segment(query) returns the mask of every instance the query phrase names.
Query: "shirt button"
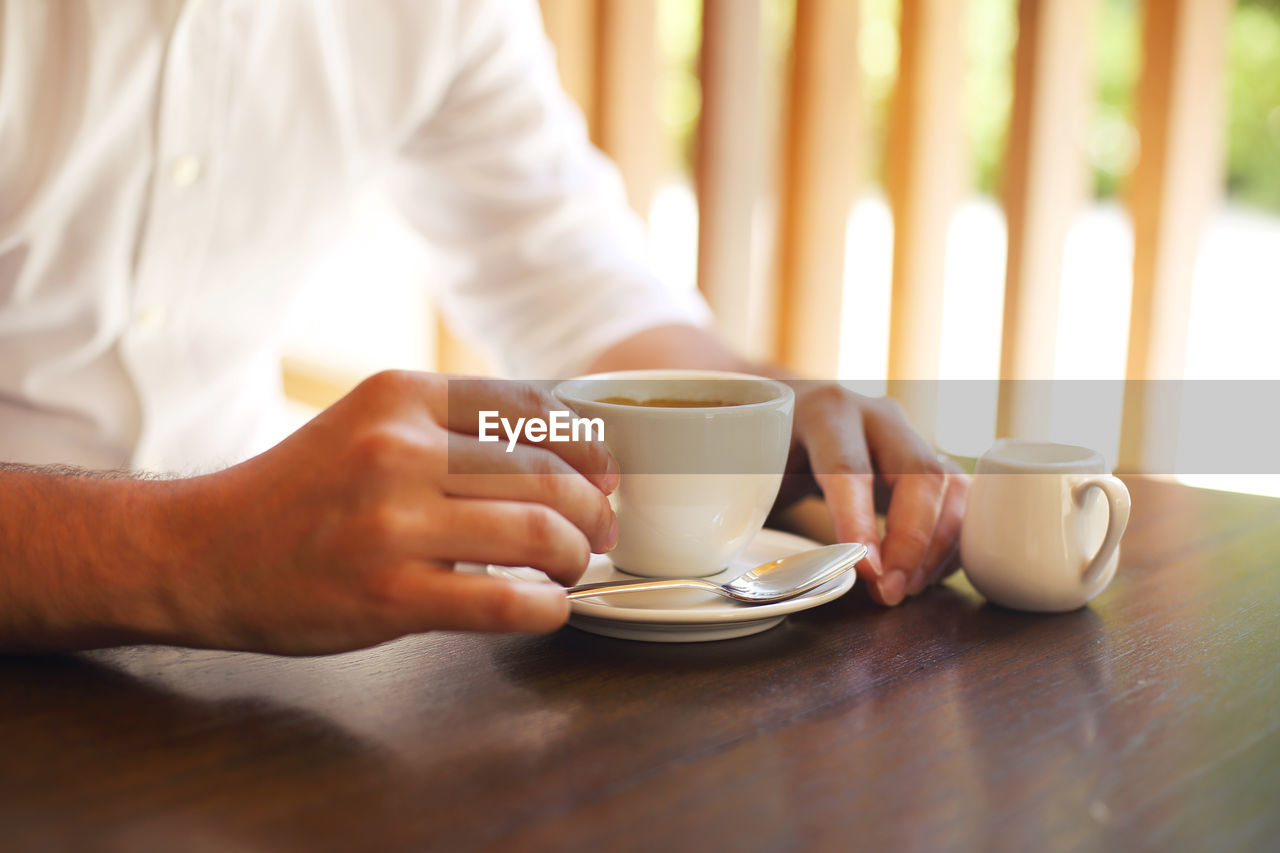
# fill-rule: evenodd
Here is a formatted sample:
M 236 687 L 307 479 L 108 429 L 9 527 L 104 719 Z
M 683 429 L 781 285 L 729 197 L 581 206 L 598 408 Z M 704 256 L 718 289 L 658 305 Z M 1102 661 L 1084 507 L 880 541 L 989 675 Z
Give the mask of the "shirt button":
M 141 329 L 151 331 L 157 330 L 161 328 L 165 325 L 167 318 L 167 313 L 163 306 L 156 305 L 145 308 L 137 315 L 136 324 Z
M 175 158 L 170 165 L 170 178 L 177 187 L 189 187 L 198 181 L 202 172 L 202 165 L 200 160 L 192 154 L 185 154 Z

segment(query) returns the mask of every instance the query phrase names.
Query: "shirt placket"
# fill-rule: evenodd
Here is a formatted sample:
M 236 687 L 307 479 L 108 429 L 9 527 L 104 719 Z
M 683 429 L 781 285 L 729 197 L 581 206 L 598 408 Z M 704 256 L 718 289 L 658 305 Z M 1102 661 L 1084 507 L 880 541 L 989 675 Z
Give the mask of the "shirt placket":
M 166 421 L 178 416 L 191 376 L 191 362 L 184 343 L 184 307 L 205 276 L 217 191 L 218 164 L 215 147 L 222 75 L 217 4 L 191 0 L 181 10 L 173 31 L 158 94 L 154 159 L 148 210 L 136 260 L 130 323 L 122 338 L 122 354 L 136 386 L 142 412 L 142 427 L 133 460 L 134 467 L 154 470 L 162 464 L 161 437 L 167 434 Z

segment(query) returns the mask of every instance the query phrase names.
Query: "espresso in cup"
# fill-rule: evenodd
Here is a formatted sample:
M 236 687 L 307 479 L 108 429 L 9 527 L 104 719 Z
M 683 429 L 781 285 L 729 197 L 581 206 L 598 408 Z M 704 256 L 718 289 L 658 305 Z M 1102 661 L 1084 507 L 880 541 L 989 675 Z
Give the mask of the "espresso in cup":
M 632 574 L 654 577 L 699 577 L 721 572 L 761 529 L 778 493 L 790 445 L 794 394 L 788 385 L 761 377 L 723 372 L 654 370 L 603 373 L 563 382 L 553 392 L 557 399 L 580 416 L 604 421 L 604 439 L 622 471 L 620 486 L 610 498 L 618 518 L 619 540 L 610 557 L 616 567 Z
M 617 405 L 638 406 L 662 408 L 697 408 L 731 406 L 735 403 L 721 400 L 695 400 L 667 397 L 639 400 L 626 397 L 604 397 L 596 402 Z

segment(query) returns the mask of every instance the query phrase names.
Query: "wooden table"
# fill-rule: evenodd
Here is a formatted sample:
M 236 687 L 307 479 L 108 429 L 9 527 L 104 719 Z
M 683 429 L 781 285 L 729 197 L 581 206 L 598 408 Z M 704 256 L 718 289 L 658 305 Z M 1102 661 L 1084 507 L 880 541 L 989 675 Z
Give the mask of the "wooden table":
M 1280 813 L 1280 502 L 1133 480 L 1134 511 L 1117 580 L 1089 609 L 1058 616 L 1025 615 L 985 605 L 960 578 L 899 609 L 881 610 L 856 593 L 753 638 L 698 645 L 652 645 L 600 638 L 569 629 L 545 638 L 443 634 L 413 637 L 368 651 L 316 660 L 141 647 L 64 657 L 0 658 L 0 847 L 9 850 L 331 850 L 516 848 L 613 850 L 832 849 L 1276 848 Z

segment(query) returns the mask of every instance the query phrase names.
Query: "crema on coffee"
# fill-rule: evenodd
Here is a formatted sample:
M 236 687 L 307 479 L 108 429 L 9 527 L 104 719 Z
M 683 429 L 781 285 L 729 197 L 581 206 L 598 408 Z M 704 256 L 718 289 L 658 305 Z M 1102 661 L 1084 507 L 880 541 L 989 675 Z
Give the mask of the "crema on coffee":
M 694 400 L 671 398 L 654 398 L 642 400 L 619 396 L 611 396 L 598 399 L 597 402 L 618 405 L 664 408 L 688 408 L 721 407 L 740 405 L 732 402 L 720 400 Z

